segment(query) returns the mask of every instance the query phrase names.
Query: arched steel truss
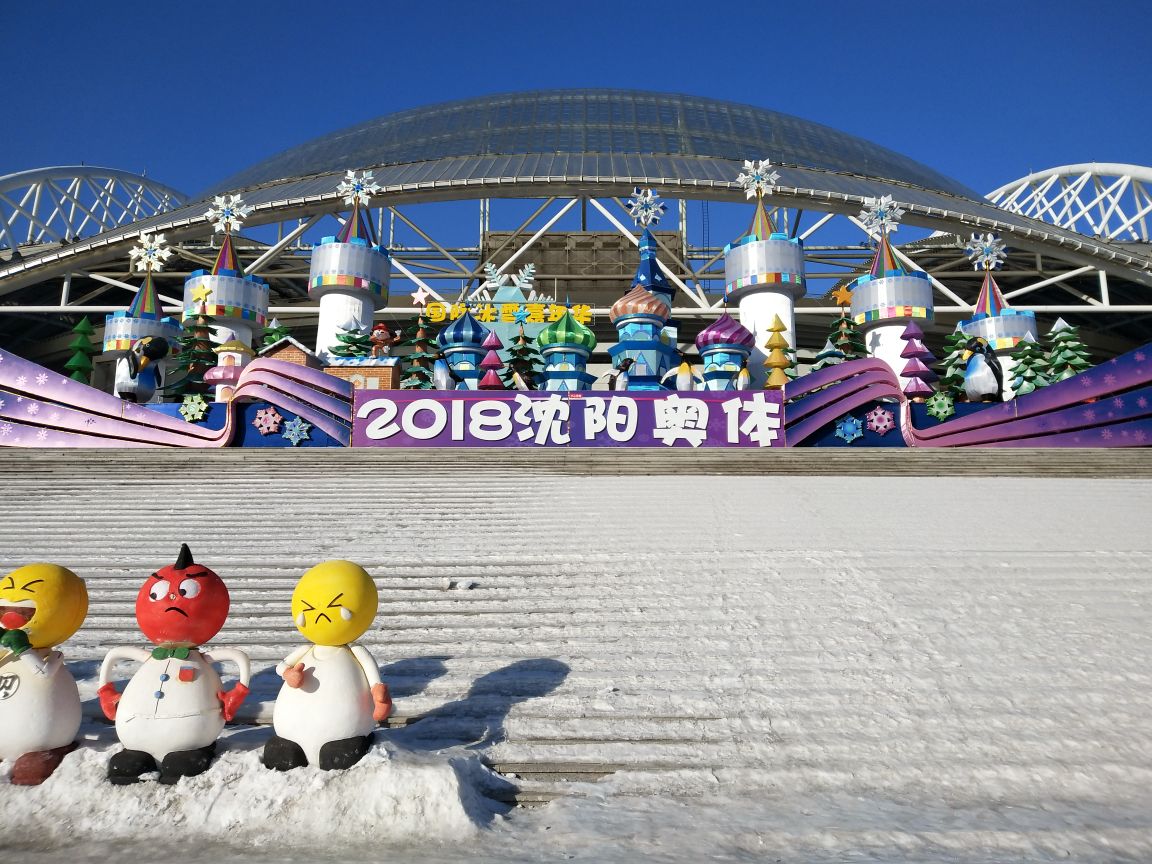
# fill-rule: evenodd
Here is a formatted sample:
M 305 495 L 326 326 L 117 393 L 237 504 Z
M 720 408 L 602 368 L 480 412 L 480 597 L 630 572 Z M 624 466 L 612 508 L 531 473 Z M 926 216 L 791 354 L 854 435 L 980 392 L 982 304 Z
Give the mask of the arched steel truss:
M 1112 241 L 1149 242 L 1149 223 L 1152 219 L 1152 168 L 1117 163 L 1084 163 L 1058 167 L 1035 173 L 1003 186 L 988 195 L 988 199 L 1006 210 L 1040 220 L 1088 236 Z
M 64 166 L 38 169 L 0 176 L 0 249 L 17 249 L 22 245 L 71 242 L 129 225 L 139 220 L 173 210 L 188 201 L 188 195 L 144 177 L 118 170 L 85 166 Z

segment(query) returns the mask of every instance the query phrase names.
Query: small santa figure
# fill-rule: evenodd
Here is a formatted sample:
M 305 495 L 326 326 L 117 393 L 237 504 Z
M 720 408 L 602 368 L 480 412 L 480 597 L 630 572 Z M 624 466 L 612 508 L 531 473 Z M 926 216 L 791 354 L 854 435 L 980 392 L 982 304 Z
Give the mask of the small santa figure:
M 390 355 L 390 350 L 399 334 L 393 335 L 384 322 L 376 322 L 373 326 L 370 336 L 371 350 L 371 356 L 373 359 L 381 357 L 386 357 Z

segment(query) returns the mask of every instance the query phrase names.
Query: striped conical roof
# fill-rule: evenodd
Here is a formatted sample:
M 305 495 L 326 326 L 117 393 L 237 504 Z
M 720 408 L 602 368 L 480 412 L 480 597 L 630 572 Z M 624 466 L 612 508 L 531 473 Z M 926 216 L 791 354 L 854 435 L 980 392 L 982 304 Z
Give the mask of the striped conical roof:
M 353 209 L 338 235 L 336 241 L 345 243 L 355 239 L 365 240 L 369 245 L 377 246 L 376 236 L 370 218 L 361 205 L 357 204 Z
M 710 346 L 719 344 L 736 345 L 752 348 L 755 343 L 755 337 L 753 333 L 726 312 L 723 314 L 699 333 L 695 341 L 697 348 L 703 350 Z
M 136 318 L 159 319 L 161 315 L 161 308 L 157 292 L 153 283 L 151 268 L 146 273 L 144 280 L 127 312 L 127 317 Z
M 572 314 L 570 307 L 565 312 L 564 316 L 541 331 L 537 338 L 537 343 L 542 349 L 555 345 L 577 345 L 590 352 L 596 347 L 597 340 L 592 330 L 579 322 Z
M 906 272 L 898 265 L 886 232 L 882 232 L 870 270 L 870 275 L 875 278 L 893 275 L 902 275 Z
M 222 244 L 210 274 L 216 276 L 220 275 L 222 270 L 229 270 L 235 272 L 239 271 L 239 267 L 233 245 L 231 233 L 225 233 Z
M 992 270 L 986 270 L 984 279 L 974 311 L 974 315 L 986 315 L 992 317 L 999 316 L 1003 310 L 1009 307 L 992 275 Z

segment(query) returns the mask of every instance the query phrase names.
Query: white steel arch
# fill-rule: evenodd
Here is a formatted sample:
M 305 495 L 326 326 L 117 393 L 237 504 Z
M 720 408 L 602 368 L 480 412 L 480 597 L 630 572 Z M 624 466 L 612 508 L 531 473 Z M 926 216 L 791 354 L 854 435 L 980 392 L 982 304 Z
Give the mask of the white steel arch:
M 19 245 L 68 242 L 123 226 L 140 219 L 167 212 L 185 203 L 189 198 L 181 192 L 142 176 L 119 170 L 88 166 L 60 166 L 38 169 L 0 176 L 0 249 L 18 250 Z
M 1037 219 L 1086 235 L 1114 241 L 1149 242 L 1149 220 L 1152 214 L 1152 168 L 1118 163 L 1082 163 L 1058 167 L 1035 173 L 1003 186 L 987 195 L 988 200 L 1009 211 Z

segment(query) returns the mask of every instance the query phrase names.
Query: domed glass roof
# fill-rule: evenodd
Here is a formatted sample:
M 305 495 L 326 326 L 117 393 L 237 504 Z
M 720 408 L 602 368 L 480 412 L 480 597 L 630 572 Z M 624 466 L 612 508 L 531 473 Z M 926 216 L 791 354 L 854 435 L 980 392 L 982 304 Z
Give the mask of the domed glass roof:
M 775 164 L 880 178 L 968 197 L 980 197 L 961 184 L 913 160 L 868 141 L 801 118 L 758 107 L 699 97 L 636 91 L 584 89 L 511 93 L 437 104 L 387 115 L 313 140 L 283 152 L 221 182 L 212 191 L 233 190 L 336 171 L 470 158 L 485 163 L 482 170 L 490 171 L 495 158 L 542 153 L 558 158 L 556 164 L 532 166 L 534 174 L 635 174 L 626 159 L 618 165 L 599 157 L 638 155 L 670 158 L 667 176 L 686 178 L 702 173 L 687 166 L 701 159 L 739 160 L 768 158 Z M 588 157 L 588 164 L 574 164 L 572 156 Z

